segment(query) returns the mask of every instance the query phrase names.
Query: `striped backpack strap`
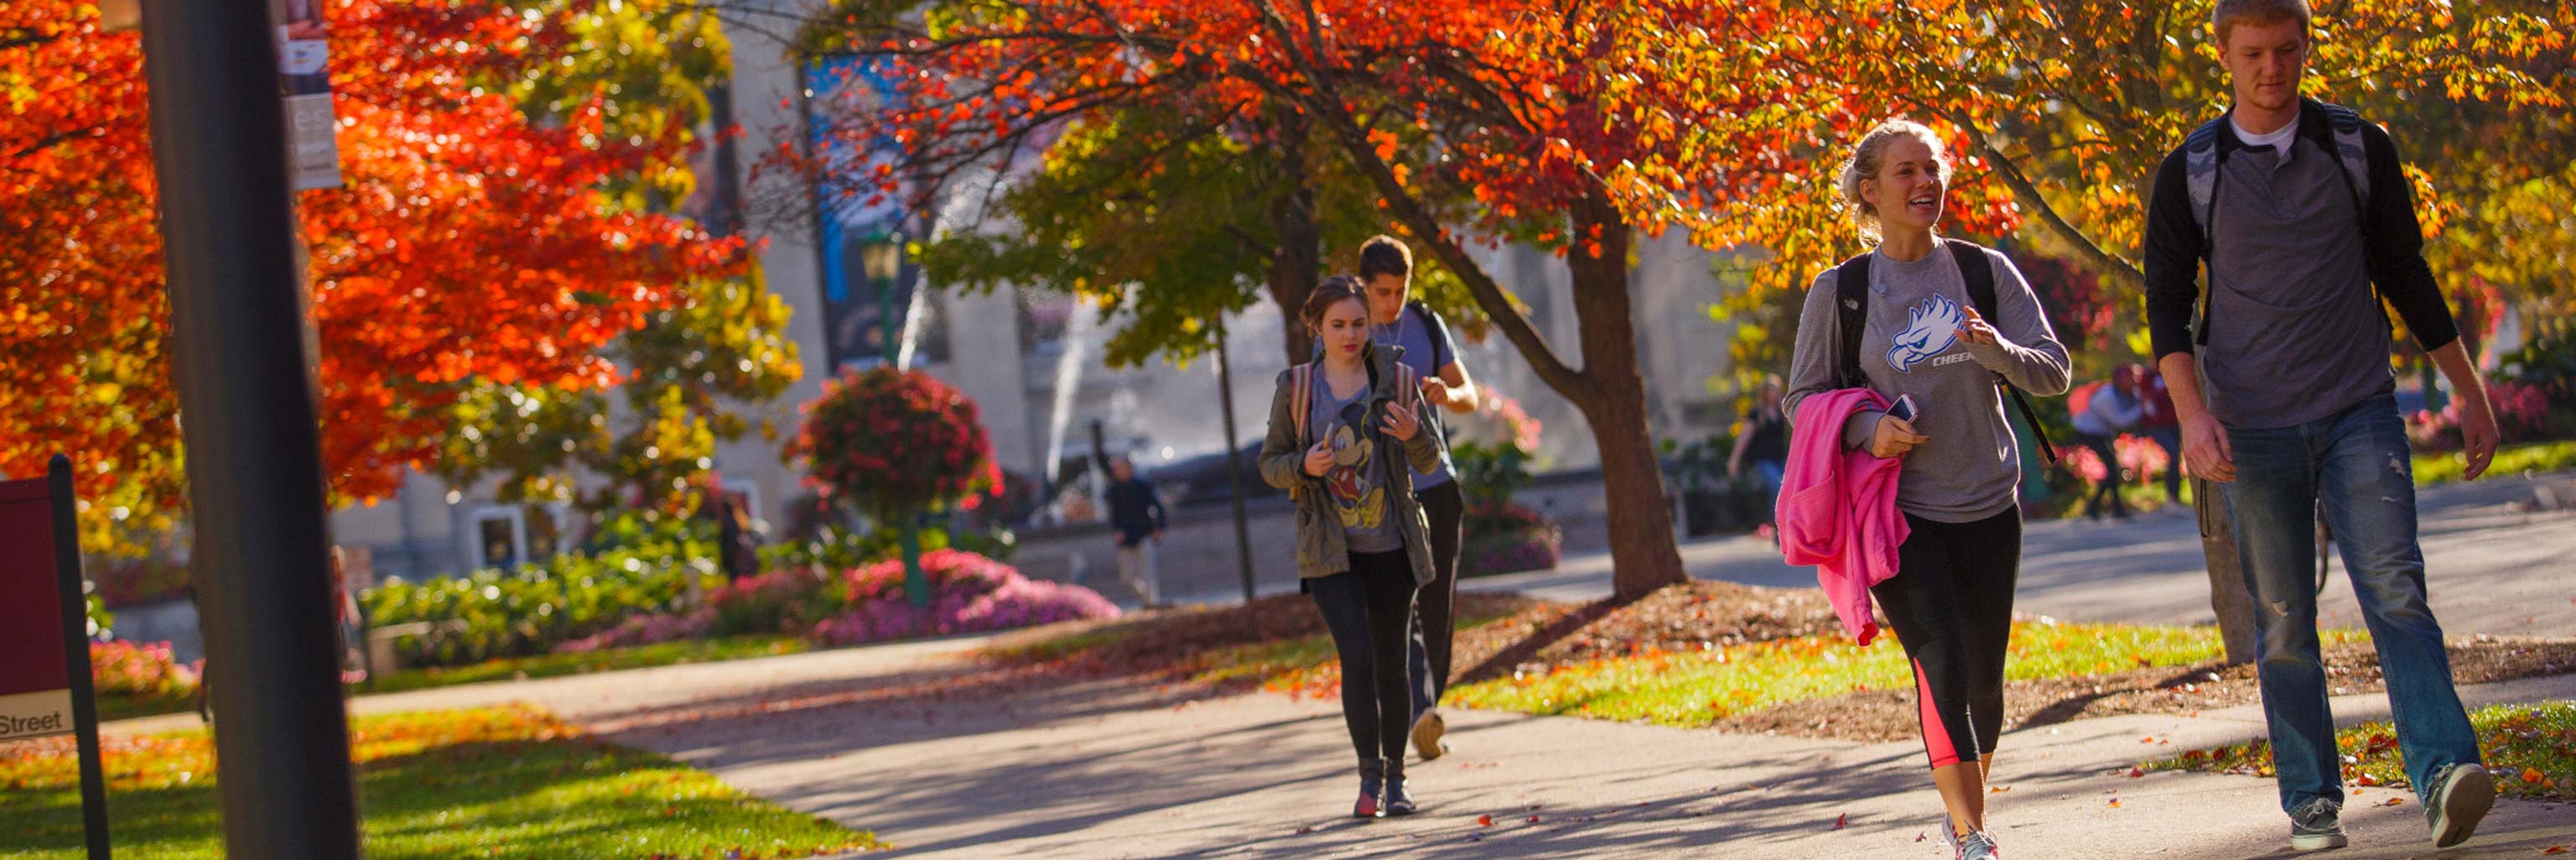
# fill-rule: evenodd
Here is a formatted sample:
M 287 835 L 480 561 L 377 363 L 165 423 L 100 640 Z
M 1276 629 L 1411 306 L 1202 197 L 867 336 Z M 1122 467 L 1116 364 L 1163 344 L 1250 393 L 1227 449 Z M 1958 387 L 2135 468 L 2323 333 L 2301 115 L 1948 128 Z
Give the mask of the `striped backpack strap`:
M 2203 231 L 2205 240 L 2209 237 L 2214 213 L 2212 208 L 2219 175 L 2221 155 L 2218 143 L 2222 124 L 2228 120 L 2223 116 L 2204 123 L 2188 136 L 2184 147 L 2190 210 L 2196 224 Z
M 2371 172 L 2364 140 L 2363 126 L 2365 121 L 2356 111 L 2341 105 L 2318 103 L 2328 120 L 2337 157 L 2351 186 L 2358 203 L 2366 204 L 2371 192 L 2370 184 Z
M 1309 415 L 1311 411 L 1311 364 L 1297 364 L 1290 369 L 1289 396 L 1292 424 L 1299 445 L 1309 444 Z

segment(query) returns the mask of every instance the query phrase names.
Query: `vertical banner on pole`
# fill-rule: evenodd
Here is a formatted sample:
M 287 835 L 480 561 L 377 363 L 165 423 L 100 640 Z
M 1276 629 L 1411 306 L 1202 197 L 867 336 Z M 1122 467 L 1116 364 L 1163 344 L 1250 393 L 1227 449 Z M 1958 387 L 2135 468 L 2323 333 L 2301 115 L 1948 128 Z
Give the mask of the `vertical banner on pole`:
M 77 740 L 87 856 L 93 860 L 109 858 L 104 779 L 89 655 L 86 604 L 74 519 L 70 461 L 59 454 L 50 461 L 48 478 L 0 482 L 0 592 L 29 598 L 0 602 L 0 742 L 72 734 Z
M 280 77 L 287 125 L 291 189 L 296 191 L 343 186 L 336 144 L 336 127 L 328 68 L 329 45 L 327 25 L 318 13 L 317 0 L 284 0 L 278 19 Z

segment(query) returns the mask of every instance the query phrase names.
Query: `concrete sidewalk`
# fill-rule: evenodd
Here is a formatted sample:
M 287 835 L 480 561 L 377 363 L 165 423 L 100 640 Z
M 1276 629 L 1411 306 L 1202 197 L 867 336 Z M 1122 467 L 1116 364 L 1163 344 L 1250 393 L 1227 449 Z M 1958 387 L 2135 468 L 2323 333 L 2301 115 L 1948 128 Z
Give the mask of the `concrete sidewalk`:
M 1455 755 L 1413 768 L 1424 815 L 1374 824 L 1345 818 L 1356 786 L 1337 703 L 1258 693 L 1210 700 L 1117 678 L 1070 682 L 1028 676 L 1000 684 L 968 656 L 985 638 L 964 638 L 740 661 L 450 688 L 356 699 L 357 713 L 531 702 L 590 726 L 609 739 L 684 759 L 765 798 L 875 832 L 907 856 L 951 858 L 1302 857 L 1937 857 L 1938 808 L 1916 743 L 1864 744 L 1464 710 L 1452 712 Z M 2187 716 L 2130 716 L 2014 731 L 2003 740 L 1992 824 L 2014 857 L 2264 857 L 2283 844 L 2284 825 L 2270 780 L 2200 774 L 2126 775 L 2141 760 L 2262 735 L 2259 709 L 2239 708 Z M 2404 792 L 2361 789 L 2347 820 L 2359 847 L 2332 857 L 2526 857 L 2553 845 L 2576 845 L 2576 808 L 2508 801 L 2464 850 L 2432 854 L 2411 799 L 2394 808 L 2373 805 Z M 2464 688 L 2471 704 L 2576 698 L 2576 675 Z M 2338 715 L 2351 722 L 2386 712 L 2382 696 L 2337 698 Z M 115 735 L 194 724 L 185 717 L 112 723 Z
M 1917 743 L 1863 744 L 1472 711 L 1453 714 L 1455 755 L 1412 768 L 1424 815 L 1371 823 L 1345 818 L 1356 786 L 1336 704 L 1261 694 L 1182 702 L 1112 680 L 1049 687 L 1000 699 L 872 702 L 656 725 L 612 734 L 615 740 L 672 754 L 766 798 L 876 832 L 910 858 L 1352 857 L 1942 857 L 1933 829 L 1940 816 Z M 1997 766 L 1992 825 L 2013 857 L 2263 857 L 2284 845 L 2286 826 L 2269 779 L 2180 773 L 2127 774 L 2141 760 L 2262 734 L 2259 710 L 2242 708 L 2190 716 L 2132 716 L 2011 732 Z M 2576 842 L 2576 811 L 2562 805 L 2505 801 L 2468 847 L 2432 853 L 2411 796 L 2402 790 L 2360 789 L 2347 820 L 2358 847 L 2337 857 L 2521 857 Z M 2467 688 L 2472 704 L 2576 697 L 2576 676 Z M 2350 721 L 2385 713 L 2384 697 L 2338 698 L 2337 710 Z
M 1917 743 L 1866 744 L 1475 711 L 1452 712 L 1454 756 L 1413 768 L 1423 816 L 1372 823 L 1345 818 L 1357 785 L 1337 703 L 1256 694 L 1210 699 L 1117 678 L 1071 681 L 989 670 L 967 656 L 986 639 L 974 637 L 719 663 L 458 687 L 355 699 L 356 713 L 534 702 L 626 744 L 669 754 L 785 805 L 876 832 L 906 856 L 949 858 L 1301 857 L 1939 858 L 1938 809 Z M 2241 858 L 2284 855 L 2286 825 L 2271 780 L 2203 774 L 2127 774 L 2139 761 L 2263 735 L 2259 707 L 2090 720 L 2008 733 L 1996 769 L 1991 824 L 2017 858 Z M 2506 510 L 2514 488 L 2501 482 L 2425 494 L 2435 604 L 2454 633 L 2576 635 L 2576 613 L 2568 610 L 2576 516 Z M 2208 613 L 2192 521 L 2172 515 L 2116 525 L 2034 524 L 2020 598 L 2024 609 L 2072 618 L 2183 622 Z M 2346 814 L 2356 845 L 2329 858 L 2533 857 L 2549 846 L 2576 846 L 2576 807 L 2505 801 L 2468 847 L 2434 853 L 2409 792 L 2363 788 Z M 1765 541 L 1723 540 L 1684 546 L 1695 575 L 1785 586 L 1811 586 L 1811 573 L 1781 566 Z M 1579 600 L 1608 593 L 1608 559 L 1597 555 L 1542 573 L 1474 581 L 1471 586 Z M 2471 704 L 2576 699 L 2576 675 L 2463 688 Z M 2347 723 L 2386 713 L 2384 696 L 2338 697 L 2334 707 Z M 116 735 L 195 725 L 189 716 L 111 723 Z M 2348 608 L 2349 588 L 2328 590 Z

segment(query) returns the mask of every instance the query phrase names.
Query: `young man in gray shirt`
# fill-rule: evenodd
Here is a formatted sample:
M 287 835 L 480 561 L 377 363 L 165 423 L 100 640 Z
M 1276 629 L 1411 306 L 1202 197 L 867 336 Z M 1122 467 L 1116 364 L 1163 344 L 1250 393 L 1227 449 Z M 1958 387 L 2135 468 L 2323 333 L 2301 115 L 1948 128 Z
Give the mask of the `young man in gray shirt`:
M 2484 471 L 2499 438 L 2488 400 L 2421 252 L 2422 235 L 2396 146 L 2386 132 L 2346 110 L 2298 96 L 2310 48 L 2311 14 L 2304 0 L 2219 0 L 2212 19 L 2234 94 L 2234 107 L 2164 159 L 2151 200 L 2145 258 L 2149 331 L 2180 422 L 2185 458 L 2193 474 L 2223 484 L 2244 572 L 2258 605 L 2259 677 L 2293 849 L 2318 850 L 2347 844 L 2338 821 L 2343 792 L 2316 626 L 2313 523 L 2321 504 L 2344 557 L 2386 678 L 2404 760 L 2439 848 L 2465 841 L 2493 800 L 2493 786 L 2453 683 L 2440 628 L 2427 605 L 2408 441 L 2394 401 L 2384 298 L 2449 379 L 2460 403 L 2468 479 Z M 2208 262 L 2209 297 L 2195 333 L 2198 265 Z

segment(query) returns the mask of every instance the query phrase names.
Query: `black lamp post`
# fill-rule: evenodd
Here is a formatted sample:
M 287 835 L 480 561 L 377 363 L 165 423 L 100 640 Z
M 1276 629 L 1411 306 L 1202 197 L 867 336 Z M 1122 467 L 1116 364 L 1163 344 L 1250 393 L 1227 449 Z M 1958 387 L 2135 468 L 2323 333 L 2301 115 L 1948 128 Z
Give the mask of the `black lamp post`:
M 901 321 L 896 312 L 895 291 L 901 271 L 904 237 L 899 231 L 875 235 L 863 243 L 860 250 L 863 272 L 877 293 L 879 307 L 883 359 L 887 367 L 899 369 Z M 902 523 L 901 547 L 905 566 L 905 592 L 915 607 L 927 607 L 931 601 L 930 591 L 920 561 L 920 514 L 915 512 Z

